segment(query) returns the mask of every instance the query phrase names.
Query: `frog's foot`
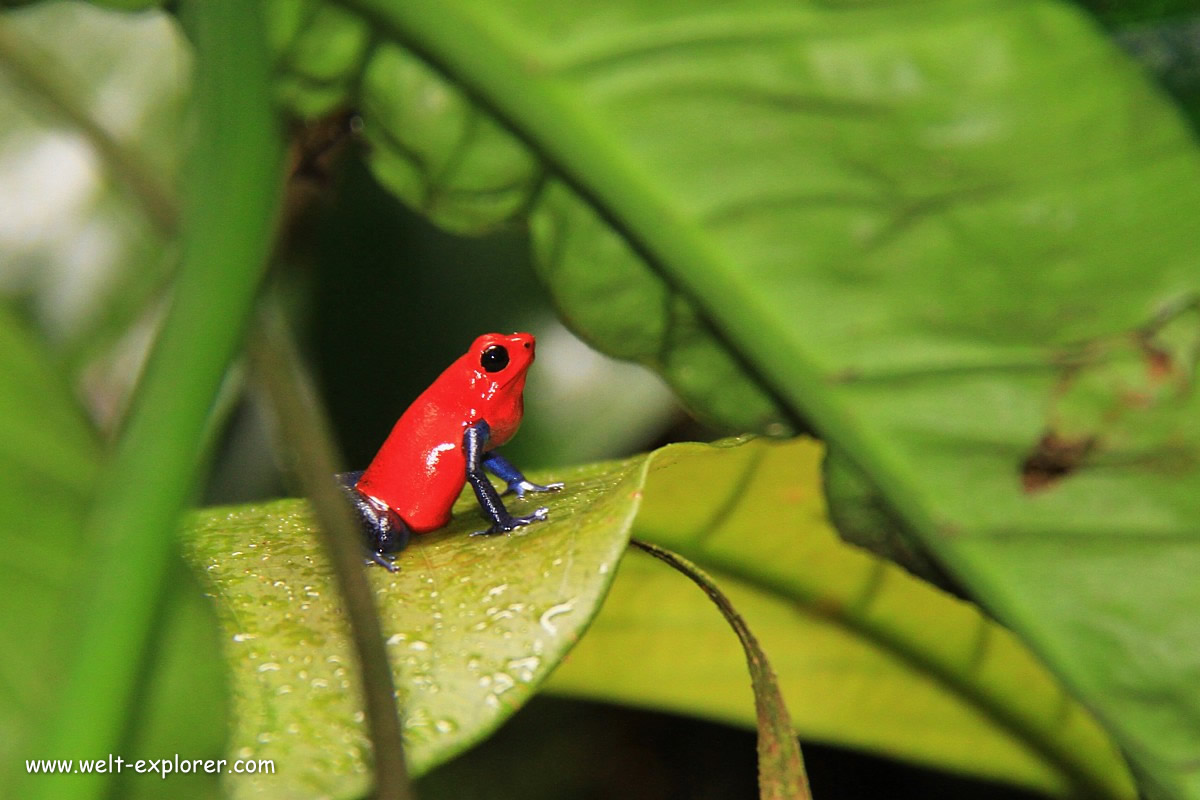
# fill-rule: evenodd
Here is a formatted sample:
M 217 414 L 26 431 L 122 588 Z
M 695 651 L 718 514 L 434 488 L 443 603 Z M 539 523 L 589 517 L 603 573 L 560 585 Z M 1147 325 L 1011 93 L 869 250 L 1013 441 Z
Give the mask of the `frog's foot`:
M 399 569 L 393 562 L 397 555 L 408 543 L 411 533 L 401 517 L 383 502 L 361 492 L 354 485 L 361 473 L 344 473 L 336 477 L 342 485 L 346 496 L 356 511 L 360 527 L 364 534 L 367 556 L 366 565 L 377 564 L 394 573 Z
M 519 527 L 528 525 L 548 519 L 548 507 L 540 507 L 531 514 L 522 516 L 508 516 L 485 530 L 472 532 L 470 536 L 478 536 L 493 535 L 502 533 L 506 534 Z
M 369 566 L 373 564 L 377 564 L 390 572 L 395 573 L 399 571 L 399 567 L 394 562 L 396 555 L 395 553 L 388 553 L 376 551 L 372 551 L 365 560 L 365 564 Z
M 518 498 L 524 498 L 526 493 L 556 492 L 561 491 L 564 487 L 564 483 L 558 482 L 545 485 L 536 484 L 523 478 L 522 480 L 508 484 L 507 488 L 507 492 L 515 493 Z

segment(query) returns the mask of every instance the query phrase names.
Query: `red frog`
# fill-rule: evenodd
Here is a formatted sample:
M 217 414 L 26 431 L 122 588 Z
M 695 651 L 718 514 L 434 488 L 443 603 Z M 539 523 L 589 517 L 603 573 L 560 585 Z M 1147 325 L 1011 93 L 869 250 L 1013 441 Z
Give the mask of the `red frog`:
M 517 432 L 523 413 L 523 392 L 527 372 L 534 359 L 535 339 L 528 333 L 501 334 L 491 333 L 478 337 L 466 353 L 455 361 L 407 408 L 366 470 L 339 476 L 347 488 L 369 537 L 370 560 L 395 572 L 394 555 L 406 545 L 411 533 L 425 533 L 444 526 L 451 518 L 451 508 L 466 482 L 470 482 L 485 516 L 491 521 L 491 527 L 472 535 L 500 533 L 547 518 L 548 510 L 543 507 L 526 516 L 512 516 L 485 474 L 485 469 L 499 476 L 520 499 L 528 492 L 560 491 L 562 483 L 544 486 L 533 483 L 493 449 L 505 443 Z

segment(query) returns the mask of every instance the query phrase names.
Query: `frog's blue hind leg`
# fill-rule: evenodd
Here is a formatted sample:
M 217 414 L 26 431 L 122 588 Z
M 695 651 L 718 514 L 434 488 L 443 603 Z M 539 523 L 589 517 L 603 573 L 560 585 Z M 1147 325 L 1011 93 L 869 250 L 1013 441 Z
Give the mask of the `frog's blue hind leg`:
M 396 554 L 406 546 L 412 533 L 402 519 L 385 504 L 358 491 L 355 487 L 362 471 L 337 474 L 337 478 L 357 513 L 361 527 L 366 536 L 368 553 L 367 564 L 377 564 L 394 573 L 399 570 L 393 562 Z

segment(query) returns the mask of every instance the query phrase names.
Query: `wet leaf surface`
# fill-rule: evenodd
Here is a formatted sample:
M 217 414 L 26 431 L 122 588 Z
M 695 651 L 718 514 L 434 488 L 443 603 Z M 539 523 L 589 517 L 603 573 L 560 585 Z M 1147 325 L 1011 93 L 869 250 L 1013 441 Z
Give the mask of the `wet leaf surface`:
M 467 534 L 487 527 L 472 496 L 461 498 L 453 522 L 445 530 L 419 537 L 398 557 L 399 573 L 372 568 L 370 574 L 404 712 L 407 753 L 413 774 L 421 774 L 487 735 L 526 700 L 587 626 L 612 578 L 638 504 L 647 456 L 623 462 L 596 465 L 555 475 L 568 483 L 563 493 L 511 501 L 513 512 L 542 503 L 551 506 L 550 520 L 500 536 L 472 537 Z M 187 532 L 187 552 L 218 604 L 236 706 L 231 758 L 275 758 L 275 776 L 229 776 L 234 797 L 348 797 L 360 795 L 369 788 L 356 670 L 338 600 L 325 561 L 317 549 L 306 502 L 285 499 L 262 506 L 198 511 Z

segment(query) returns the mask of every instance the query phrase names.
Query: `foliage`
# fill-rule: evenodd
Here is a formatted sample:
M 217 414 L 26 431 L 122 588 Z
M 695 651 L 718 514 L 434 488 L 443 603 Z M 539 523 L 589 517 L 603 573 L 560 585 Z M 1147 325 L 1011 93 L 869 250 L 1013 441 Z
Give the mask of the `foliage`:
M 248 319 L 278 218 L 291 245 L 275 257 L 294 268 L 303 220 L 295 190 L 277 200 L 283 138 L 267 98 L 309 123 L 356 109 L 372 173 L 396 197 L 456 233 L 527 230 L 534 266 L 565 323 L 598 349 L 655 369 L 696 416 L 725 429 L 778 435 L 809 429 L 830 448 L 829 512 L 864 541 L 889 542 L 970 596 L 972 606 L 831 537 L 811 443 L 682 448 L 552 473 L 575 483 L 546 526 L 486 543 L 461 536 L 473 518 L 414 546 L 399 577 L 371 574 L 380 596 L 404 596 L 381 611 L 397 660 L 415 766 L 423 770 L 488 734 L 557 664 L 597 610 L 630 529 L 708 568 L 761 623 L 800 733 L 1064 795 L 1132 797 L 1119 745 L 1149 797 L 1200 798 L 1196 631 L 1200 447 L 1195 371 L 1200 352 L 1195 222 L 1200 210 L 1200 151 L 1180 112 L 1089 16 L 1060 0 L 882 2 L 547 5 L 533 0 L 275 0 L 243 18 L 230 0 L 194 0 L 179 22 L 166 11 L 124 14 L 57 2 L 0 14 L 0 172 L 11 187 L 56 188 L 0 229 L 0 280 L 44 335 L 7 313 L 0 320 L 1 518 L 6 557 L 5 702 L 10 757 L 82 757 L 55 748 L 117 748 L 127 727 L 146 720 L 131 699 L 173 613 L 169 531 L 180 517 L 229 405 L 219 392 Z M 193 516 L 185 545 L 218 607 L 234 692 L 232 753 L 267 751 L 298 764 L 285 791 L 266 779 L 228 782 L 235 794 L 359 793 L 366 787 L 364 745 L 351 696 L 288 697 L 282 686 L 353 683 L 338 606 L 299 500 Z M 711 633 L 688 600 L 632 560 L 574 662 L 550 683 L 564 691 L 745 722 L 720 657 L 682 665 L 678 683 L 644 637 L 663 637 L 668 653 Z M 830 648 L 894 725 L 848 710 L 814 664 Z M 89 569 L 73 585 L 47 566 L 69 531 Z M 624 681 L 595 667 L 600 646 L 646 666 Z M 95 781 L 27 783 L 33 792 L 96 796 Z M 503 703 L 486 701 L 515 659 L 529 668 Z M 396 314 L 423 304 L 422 277 L 407 272 Z M 139 349 L 153 338 L 154 352 L 129 406 Z M 645 591 L 662 600 L 653 619 L 635 613 Z M 295 145 L 291 191 L 312 164 Z M 1164 3 L 1135 22 L 1179 14 L 1180 4 Z M 71 389 L 82 389 L 97 425 L 85 422 Z M 192 117 L 182 123 L 179 101 L 192 78 Z M 469 643 L 473 619 L 500 638 Z M 436 608 L 434 592 L 461 595 L 462 606 Z M 379 368 L 354 333 L 349 354 Z M 153 42 L 139 72 L 131 41 Z M 202 641 L 203 615 L 177 628 Z M 49 663 L 67 664 L 65 683 L 50 680 Z M 503 608 L 479 593 L 505 585 Z M 571 439 L 577 418 L 545 438 Z M 469 340 L 477 318 L 453 322 Z M 159 662 L 150 686 L 171 684 Z M 1100 13 L 1116 29 L 1131 18 Z

